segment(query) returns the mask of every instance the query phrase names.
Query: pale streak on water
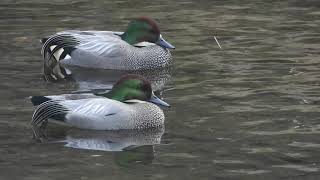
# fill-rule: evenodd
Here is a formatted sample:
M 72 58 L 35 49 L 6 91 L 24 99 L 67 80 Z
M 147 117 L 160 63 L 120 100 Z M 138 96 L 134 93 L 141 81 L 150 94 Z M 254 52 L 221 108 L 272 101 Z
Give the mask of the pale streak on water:
M 320 4 L 318 0 L 299 0 L 275 1 L 250 0 L 242 1 L 228 0 L 224 1 L 210 0 L 189 1 L 184 0 L 170 1 L 134 1 L 75 0 L 71 1 L 53 0 L 48 1 L 32 0 L 19 1 L 3 0 L 0 3 L 0 92 L 1 96 L 0 113 L 0 179 L 159 179 L 242 179 L 246 180 L 271 179 L 320 179 L 320 172 L 320 137 L 319 111 L 320 45 Z M 39 38 L 63 29 L 102 30 L 123 30 L 130 18 L 145 15 L 153 17 L 159 22 L 163 36 L 177 48 L 172 53 L 174 57 L 174 70 L 171 81 L 163 95 L 173 108 L 166 110 L 166 127 L 161 144 L 130 149 L 123 152 L 111 152 L 76 149 L 65 147 L 58 143 L 38 143 L 33 140 L 29 123 L 33 110 L 26 97 L 33 95 L 60 94 L 76 90 L 77 86 L 73 82 L 55 83 L 45 83 L 40 76 L 41 64 Z M 213 36 L 217 36 L 223 49 L 218 48 Z

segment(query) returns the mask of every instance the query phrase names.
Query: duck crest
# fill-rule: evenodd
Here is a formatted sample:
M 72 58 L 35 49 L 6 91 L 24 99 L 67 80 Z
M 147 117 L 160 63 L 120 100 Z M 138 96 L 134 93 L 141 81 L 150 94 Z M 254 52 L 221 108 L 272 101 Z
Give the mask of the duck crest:
M 160 34 L 160 29 L 157 24 L 156 21 L 148 17 L 144 16 L 137 18 L 137 20 L 148 22 L 148 23 L 152 28 L 155 32 L 155 33 Z

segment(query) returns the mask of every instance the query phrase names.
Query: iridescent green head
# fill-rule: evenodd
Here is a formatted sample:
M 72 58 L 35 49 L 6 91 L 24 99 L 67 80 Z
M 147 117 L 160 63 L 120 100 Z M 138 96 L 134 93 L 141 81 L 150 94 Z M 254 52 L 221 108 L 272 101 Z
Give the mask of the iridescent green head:
M 103 96 L 119 101 L 124 102 L 128 100 L 132 100 L 135 99 L 143 101 L 147 101 L 160 105 L 164 106 L 168 106 L 170 105 L 160 99 L 154 95 L 150 82 L 148 81 L 143 77 L 139 75 L 135 75 L 131 74 L 130 75 L 126 75 L 124 76 L 119 80 L 115 83 L 111 91 L 104 95 Z
M 140 17 L 130 22 L 128 26 L 126 31 L 121 35 L 121 38 L 128 43 L 132 45 L 134 45 L 141 42 L 147 42 L 154 43 L 165 48 L 169 48 L 173 49 L 175 47 L 163 39 L 160 33 L 160 30 L 157 24 L 153 19 L 146 17 Z

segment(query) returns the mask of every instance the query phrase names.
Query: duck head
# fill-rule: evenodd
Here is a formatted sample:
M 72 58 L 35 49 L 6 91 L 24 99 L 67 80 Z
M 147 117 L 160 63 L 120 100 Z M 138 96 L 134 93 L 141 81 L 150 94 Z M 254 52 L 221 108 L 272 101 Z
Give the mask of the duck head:
M 160 33 L 160 30 L 157 24 L 153 19 L 146 17 L 140 17 L 130 22 L 128 26 L 126 31 L 121 35 L 120 35 L 123 40 L 132 45 L 142 42 L 148 42 L 153 43 L 165 48 L 174 49 L 175 47 L 163 39 Z
M 107 93 L 101 95 L 108 98 L 123 102 L 130 100 L 136 99 L 138 100 L 151 102 L 155 104 L 163 106 L 170 107 L 170 105 L 162 100 L 156 96 L 154 94 L 152 90 L 150 82 L 143 77 L 144 76 L 130 74 L 132 75 L 126 75 L 124 76 L 115 83 L 111 91 Z

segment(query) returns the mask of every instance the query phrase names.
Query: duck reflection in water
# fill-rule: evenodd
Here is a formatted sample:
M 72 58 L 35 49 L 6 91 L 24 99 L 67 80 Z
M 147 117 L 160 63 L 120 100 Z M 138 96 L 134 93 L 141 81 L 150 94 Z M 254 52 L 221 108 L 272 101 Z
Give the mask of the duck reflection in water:
M 57 127 L 58 128 L 53 127 L 44 129 L 41 129 L 37 127 L 33 127 L 33 131 L 37 131 L 35 138 L 43 143 L 52 143 L 63 144 L 63 146 L 71 148 L 87 150 L 104 151 L 109 151 L 114 152 L 114 160 L 118 165 L 122 167 L 126 167 L 134 165 L 138 163 L 147 164 L 153 163 L 154 155 L 155 150 L 153 146 L 161 143 L 161 139 L 164 132 L 164 127 L 144 130 L 129 130 L 107 131 L 84 130 L 64 127 L 65 128 Z
M 89 68 L 77 67 L 69 67 L 74 73 L 69 79 L 77 84 L 77 93 L 90 92 L 99 92 L 111 89 L 113 84 L 121 77 L 127 74 L 135 74 L 140 75 L 150 82 L 152 87 L 153 91 L 158 92 L 164 90 L 166 85 L 171 82 L 171 78 L 172 68 L 165 68 L 149 70 L 131 71 L 108 70 L 98 69 L 93 70 Z
M 134 149 L 140 146 L 152 146 L 156 144 L 160 144 L 162 136 L 164 132 L 164 127 L 155 128 L 142 130 L 128 130 L 106 131 L 85 130 L 63 127 L 65 128 L 58 127 L 48 128 L 42 129 L 38 127 L 33 127 L 34 134 L 34 138 L 39 141 L 44 142 L 51 142 L 64 143 L 64 146 L 79 149 L 97 150 L 104 151 L 120 151 Z

